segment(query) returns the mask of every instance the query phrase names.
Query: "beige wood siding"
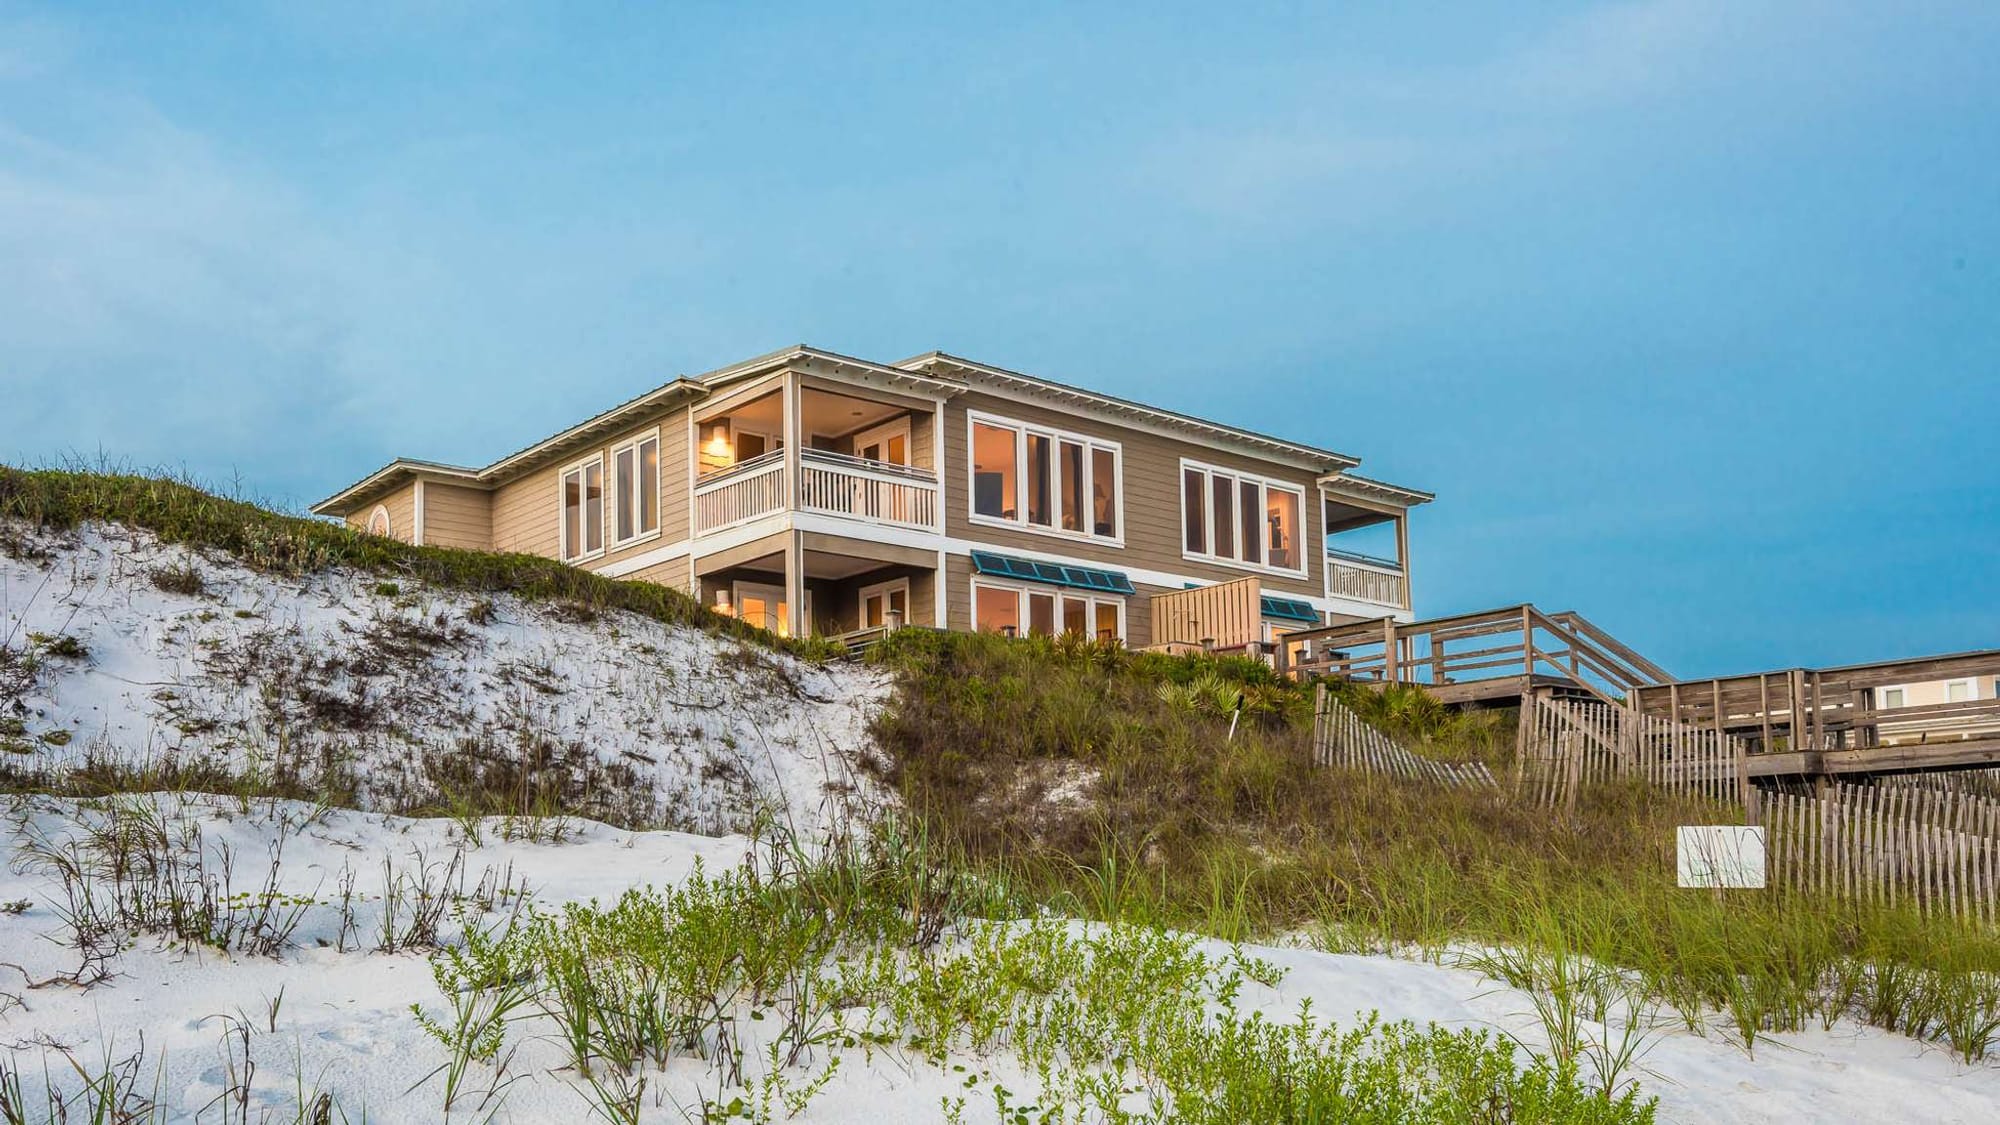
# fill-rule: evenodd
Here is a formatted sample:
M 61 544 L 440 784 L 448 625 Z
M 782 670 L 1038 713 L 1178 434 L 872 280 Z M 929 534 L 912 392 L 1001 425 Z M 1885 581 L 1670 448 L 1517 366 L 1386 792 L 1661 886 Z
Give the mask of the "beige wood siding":
M 388 509 L 391 524 L 390 537 L 406 543 L 411 542 L 414 530 L 414 482 L 380 497 L 354 512 L 349 514 L 346 520 L 348 526 L 359 531 L 366 531 L 369 521 L 378 505 Z
M 558 555 L 559 520 L 558 507 L 559 468 L 552 466 L 537 470 L 500 486 L 494 493 L 492 504 L 492 541 L 495 552 L 524 553 L 553 557 Z
M 911 467 L 934 470 L 934 439 L 935 423 L 934 414 L 927 412 L 914 412 L 909 416 L 911 431 Z
M 609 453 L 617 446 L 658 429 L 661 441 L 660 468 L 660 532 L 627 547 L 612 549 L 585 564 L 595 569 L 688 538 L 689 498 L 687 409 L 683 407 L 667 410 L 592 447 L 575 450 L 554 463 L 501 486 L 494 494 L 492 505 L 492 548 L 497 551 L 530 553 L 550 557 L 559 557 L 560 511 L 560 475 L 563 468 L 596 455 L 603 458 L 608 482 L 613 469 Z M 607 535 L 613 526 L 612 513 L 606 511 Z
M 1088 560 L 1111 568 L 1140 567 L 1203 581 L 1226 581 L 1256 572 L 1268 592 L 1323 596 L 1323 519 L 1313 473 L 1096 420 L 973 391 L 947 403 L 944 433 L 947 471 L 942 475 L 949 535 L 965 540 Z M 971 522 L 969 517 L 970 481 L 967 415 L 970 410 L 1119 442 L 1122 460 L 1122 548 L 1094 540 L 1050 535 Z M 1227 567 L 1183 557 L 1179 466 L 1183 457 L 1292 484 L 1302 491 L 1304 578 Z M 1134 631 L 1128 606 L 1128 636 Z
M 423 491 L 425 545 L 482 550 L 490 549 L 492 541 L 491 494 L 483 490 L 427 480 Z
M 626 576 L 626 580 L 647 582 L 683 591 L 688 589 L 689 560 L 684 557 L 645 568 Z

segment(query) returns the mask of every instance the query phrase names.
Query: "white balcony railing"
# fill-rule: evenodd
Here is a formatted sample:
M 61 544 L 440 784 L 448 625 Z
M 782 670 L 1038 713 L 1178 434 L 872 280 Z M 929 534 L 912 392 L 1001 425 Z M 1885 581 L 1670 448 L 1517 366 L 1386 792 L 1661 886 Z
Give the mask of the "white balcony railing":
M 931 472 L 819 450 L 802 450 L 797 507 L 802 510 L 921 530 L 935 530 L 939 505 L 937 476 Z
M 931 472 L 819 450 L 800 450 L 798 487 L 791 505 L 798 510 L 921 530 L 935 530 L 939 511 L 937 476 Z M 700 479 L 694 491 L 695 533 L 704 534 L 741 524 L 785 509 L 788 501 L 785 486 L 786 460 L 784 450 L 776 450 Z
M 783 450 L 776 450 L 699 479 L 694 490 L 694 520 L 697 533 L 707 533 L 748 521 L 781 510 L 785 503 L 785 455 Z
M 1408 590 L 1405 574 L 1396 564 L 1375 560 L 1369 560 L 1329 551 L 1326 558 L 1328 595 L 1396 609 L 1409 609 Z

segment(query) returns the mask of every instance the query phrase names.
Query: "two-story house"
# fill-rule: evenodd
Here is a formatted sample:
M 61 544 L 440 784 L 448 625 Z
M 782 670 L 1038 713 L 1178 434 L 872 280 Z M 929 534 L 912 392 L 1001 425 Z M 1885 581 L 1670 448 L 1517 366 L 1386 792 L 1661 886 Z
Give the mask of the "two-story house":
M 415 544 L 543 554 L 607 575 L 682 587 L 710 605 L 780 631 L 840 634 L 891 623 L 1114 637 L 1136 647 L 1154 642 L 1146 606 L 1151 595 L 1258 575 L 1272 628 L 1411 615 L 1407 512 L 1430 495 L 1354 475 L 1357 458 L 935 352 L 888 365 L 798 346 L 667 384 L 481 469 L 399 459 L 312 509 Z M 1357 532 L 1389 547 L 1362 554 L 1341 549 L 1343 535 Z

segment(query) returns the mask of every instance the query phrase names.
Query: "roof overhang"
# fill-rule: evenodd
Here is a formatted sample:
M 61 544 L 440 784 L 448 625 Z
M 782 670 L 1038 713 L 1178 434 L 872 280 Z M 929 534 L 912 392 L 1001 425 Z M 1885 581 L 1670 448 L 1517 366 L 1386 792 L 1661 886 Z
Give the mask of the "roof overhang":
M 986 385 L 1029 394 L 1068 408 L 1080 408 L 1130 424 L 1136 424 L 1231 448 L 1253 456 L 1296 464 L 1322 472 L 1359 465 L 1357 457 L 1216 423 L 935 351 L 900 361 L 895 367 L 955 375 L 969 385 Z
M 1398 508 L 1407 508 L 1429 502 L 1435 498 L 1434 494 L 1389 484 L 1341 471 L 1327 474 L 1319 478 L 1318 483 L 1323 493 L 1336 498 L 1375 505 L 1387 505 Z
M 315 515 L 342 516 L 384 493 L 411 481 L 423 478 L 447 479 L 476 486 L 480 476 L 479 470 L 411 459 L 398 459 L 329 497 L 315 504 L 309 510 Z

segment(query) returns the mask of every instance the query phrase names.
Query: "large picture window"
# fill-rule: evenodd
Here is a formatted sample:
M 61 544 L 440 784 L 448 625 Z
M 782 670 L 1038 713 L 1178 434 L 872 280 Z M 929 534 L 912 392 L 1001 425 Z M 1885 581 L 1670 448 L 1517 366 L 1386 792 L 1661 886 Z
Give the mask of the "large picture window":
M 1304 490 L 1300 487 L 1217 467 L 1183 461 L 1182 506 L 1184 529 L 1184 554 L 1188 557 L 1299 574 L 1304 574 Z
M 1125 598 L 1073 590 L 1009 584 L 977 579 L 972 587 L 975 628 L 982 631 L 1003 632 L 1012 635 L 1039 635 L 1078 634 L 1101 640 L 1125 639 Z
M 971 516 L 976 522 L 1014 525 L 1069 537 L 1121 540 L 1121 450 L 1117 443 L 993 417 L 974 415 L 970 424 L 971 464 Z
M 563 560 L 570 561 L 591 557 L 604 550 L 604 459 L 600 455 L 566 468 L 561 475 L 560 541 Z
M 656 433 L 615 448 L 612 454 L 613 501 L 615 509 L 614 541 L 621 544 L 654 534 L 659 528 L 660 439 Z

